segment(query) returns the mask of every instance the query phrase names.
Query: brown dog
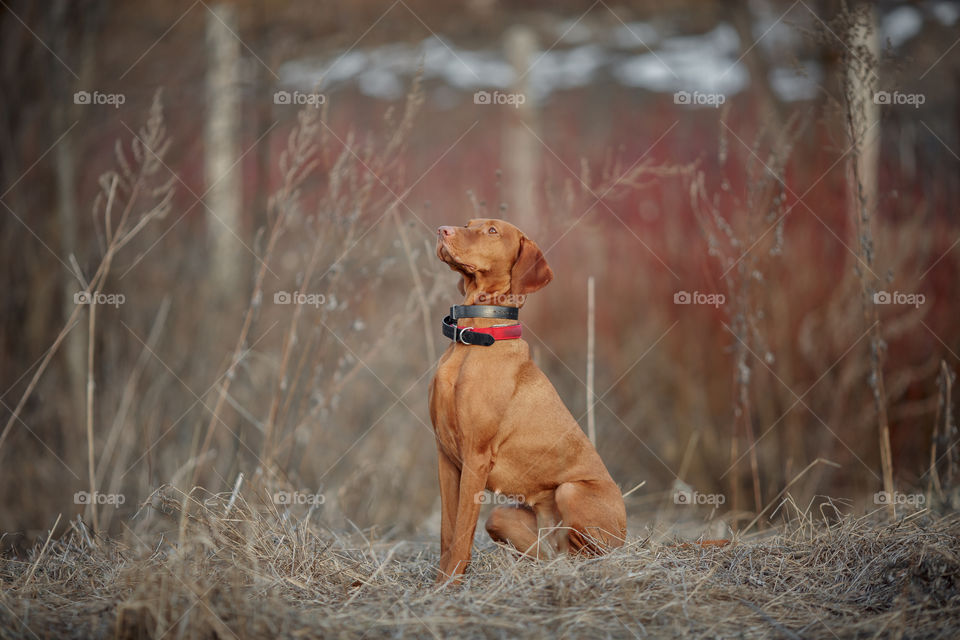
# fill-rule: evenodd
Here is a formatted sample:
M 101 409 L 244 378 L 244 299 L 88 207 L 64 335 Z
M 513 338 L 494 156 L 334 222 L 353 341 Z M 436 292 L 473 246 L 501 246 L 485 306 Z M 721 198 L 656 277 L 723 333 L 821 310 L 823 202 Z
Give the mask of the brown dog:
M 523 553 L 542 558 L 558 552 L 599 554 L 625 543 L 626 515 L 622 496 L 595 449 L 544 374 L 530 359 L 528 344 L 520 339 L 499 339 L 491 345 L 467 344 L 458 338 L 441 357 L 429 391 L 430 412 L 437 440 L 442 507 L 440 581 L 459 578 L 469 564 L 473 538 L 485 489 L 512 496 L 520 504 L 495 508 L 485 525 L 493 540 L 511 545 Z M 521 307 L 526 296 L 548 284 L 554 276 L 538 246 L 513 225 L 497 219 L 472 220 L 464 227 L 439 227 L 437 256 L 463 276 L 459 286 L 465 305 L 480 304 Z M 504 319 L 468 317 L 458 321 L 461 327 L 487 328 L 505 324 Z

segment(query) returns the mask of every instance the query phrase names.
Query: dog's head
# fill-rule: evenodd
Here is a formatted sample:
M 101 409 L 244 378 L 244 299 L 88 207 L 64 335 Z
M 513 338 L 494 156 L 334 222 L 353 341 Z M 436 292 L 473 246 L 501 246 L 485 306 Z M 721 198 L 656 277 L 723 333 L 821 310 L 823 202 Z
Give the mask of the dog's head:
M 437 256 L 463 276 L 458 288 L 467 298 L 466 304 L 499 304 L 505 306 L 521 306 L 525 296 L 542 288 L 552 280 L 553 274 L 539 247 L 514 225 L 499 219 L 474 219 L 462 227 L 443 226 L 438 229 Z

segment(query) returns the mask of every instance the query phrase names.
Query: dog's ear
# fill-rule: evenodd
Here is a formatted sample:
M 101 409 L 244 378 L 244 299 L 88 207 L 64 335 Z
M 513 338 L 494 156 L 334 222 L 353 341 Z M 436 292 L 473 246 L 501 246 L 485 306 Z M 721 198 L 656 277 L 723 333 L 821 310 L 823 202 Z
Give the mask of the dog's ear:
M 526 294 L 534 292 L 546 286 L 553 279 L 553 273 L 546 261 L 542 252 L 536 243 L 525 236 L 521 236 L 519 252 L 511 271 L 511 294 Z

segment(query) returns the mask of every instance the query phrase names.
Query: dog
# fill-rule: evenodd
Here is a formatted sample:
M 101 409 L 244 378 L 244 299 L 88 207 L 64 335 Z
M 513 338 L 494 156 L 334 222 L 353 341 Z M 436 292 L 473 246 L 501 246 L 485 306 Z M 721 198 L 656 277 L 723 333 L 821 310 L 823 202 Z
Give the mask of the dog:
M 626 513 L 622 495 L 595 449 L 542 371 L 533 363 L 519 323 L 514 322 L 527 297 L 547 285 L 554 275 L 537 244 L 511 223 L 496 219 L 475 219 L 462 227 L 442 226 L 438 228 L 437 257 L 461 276 L 458 287 L 465 300 L 444 319 L 443 332 L 453 340 L 441 357 L 429 391 L 430 414 L 436 437 L 441 504 L 441 556 L 437 582 L 458 582 L 468 566 L 481 504 L 487 501 L 486 489 L 498 496 L 509 496 L 514 503 L 495 507 L 484 526 L 494 541 L 511 546 L 524 555 L 542 559 L 561 553 L 600 555 L 623 545 L 626 539 Z

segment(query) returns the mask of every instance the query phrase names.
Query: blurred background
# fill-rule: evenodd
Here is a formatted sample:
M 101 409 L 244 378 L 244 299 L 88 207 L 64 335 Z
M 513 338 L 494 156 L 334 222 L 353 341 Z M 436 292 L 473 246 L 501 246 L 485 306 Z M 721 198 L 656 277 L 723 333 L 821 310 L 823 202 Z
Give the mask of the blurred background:
M 894 503 L 956 506 L 957 441 L 952 384 L 960 350 L 957 294 L 960 182 L 960 2 L 739 2 L 531 2 L 407 0 L 339 3 L 224 1 L 6 1 L 0 11 L 0 240 L 3 244 L 0 328 L 0 526 L 5 546 L 30 542 L 61 515 L 112 535 L 143 524 L 137 509 L 163 484 L 228 493 L 240 482 L 267 496 L 306 494 L 298 504 L 330 527 L 372 527 L 383 536 L 431 536 L 439 522 L 436 456 L 426 397 L 435 361 L 446 345 L 438 326 L 448 306 L 459 302 L 455 276 L 434 256 L 436 226 L 485 216 L 510 219 L 539 243 L 555 273 L 554 282 L 529 300 L 521 319 L 535 358 L 585 429 L 593 406 L 598 450 L 624 493 L 644 483 L 626 498 L 632 529 L 687 520 L 706 523 L 723 536 L 791 496 L 802 508 L 828 500 L 845 509 L 872 511 Z M 595 279 L 595 383 L 587 394 L 588 280 Z

